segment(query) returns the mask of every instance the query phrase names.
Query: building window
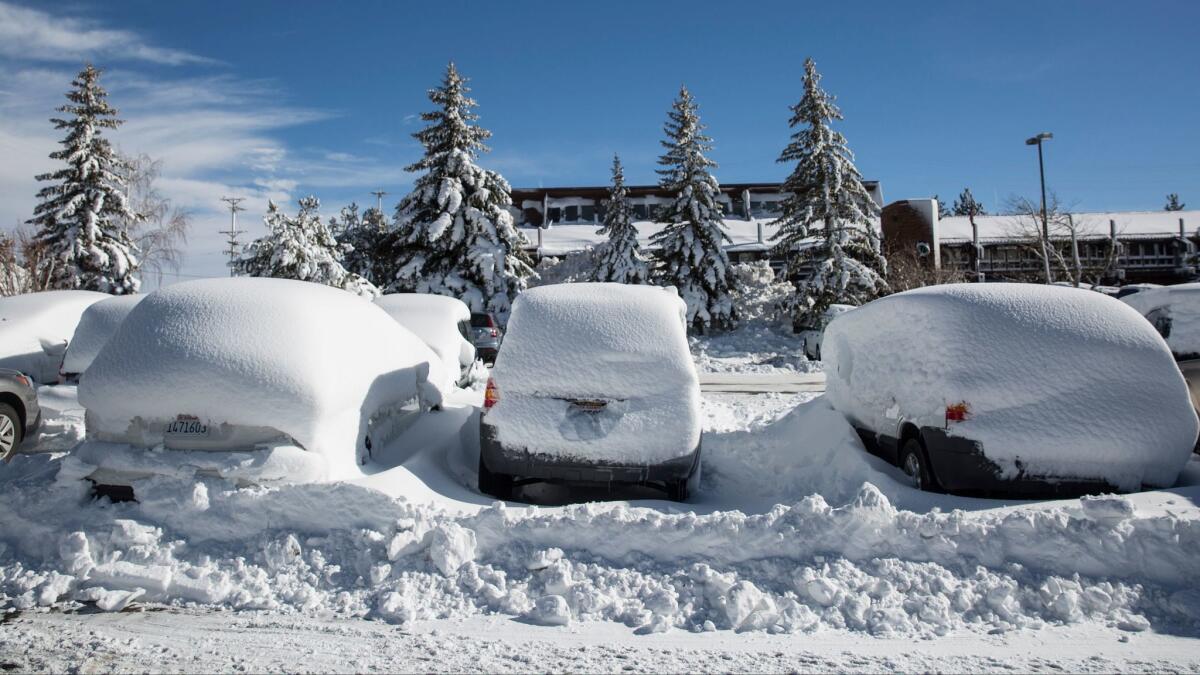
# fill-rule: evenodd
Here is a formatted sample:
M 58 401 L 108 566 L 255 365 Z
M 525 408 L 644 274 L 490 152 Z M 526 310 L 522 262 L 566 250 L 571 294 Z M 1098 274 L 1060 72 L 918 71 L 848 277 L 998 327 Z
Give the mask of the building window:
M 648 219 L 648 213 L 647 208 L 645 204 L 635 204 L 633 207 L 633 212 L 635 220 L 641 220 L 643 221 Z
M 555 223 L 562 222 L 562 210 L 557 207 L 552 207 L 547 209 L 547 223 Z
M 584 205 L 580 207 L 580 218 L 585 222 L 594 222 L 596 215 L 596 208 L 592 205 Z
M 565 208 L 564 222 L 578 222 L 579 218 L 579 206 L 572 205 Z
M 596 205 L 595 209 L 596 217 L 598 221 L 602 221 L 604 219 L 607 212 L 607 207 L 603 203 Z
M 651 219 L 657 222 L 661 222 L 665 220 L 667 207 L 663 205 L 656 204 L 651 207 Z

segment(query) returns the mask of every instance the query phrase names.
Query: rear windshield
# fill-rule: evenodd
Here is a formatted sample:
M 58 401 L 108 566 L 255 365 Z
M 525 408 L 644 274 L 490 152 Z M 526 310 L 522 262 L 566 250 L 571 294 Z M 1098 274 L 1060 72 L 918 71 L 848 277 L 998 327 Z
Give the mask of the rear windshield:
M 494 323 L 490 314 L 482 313 L 472 313 L 471 318 L 471 327 L 476 328 L 482 328 L 493 327 Z

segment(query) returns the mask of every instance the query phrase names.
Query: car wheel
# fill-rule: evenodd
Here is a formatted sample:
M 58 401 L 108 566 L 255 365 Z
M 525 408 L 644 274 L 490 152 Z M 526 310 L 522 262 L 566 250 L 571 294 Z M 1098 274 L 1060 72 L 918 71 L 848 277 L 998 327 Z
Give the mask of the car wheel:
M 512 476 L 505 474 L 490 471 L 481 457 L 479 462 L 478 473 L 478 488 L 481 493 L 506 501 L 513 499 L 514 481 Z
M 918 489 L 926 491 L 933 491 L 935 486 L 932 477 L 921 443 L 918 438 L 910 438 L 905 441 L 902 449 L 900 461 L 900 466 L 912 486 Z
M 19 415 L 13 407 L 7 404 L 0 404 L 0 457 L 5 456 L 19 446 L 23 438 L 23 432 Z
M 688 477 L 680 480 L 668 482 L 666 486 L 669 500 L 679 502 L 683 502 L 698 491 L 701 477 L 701 465 L 697 461 L 697 466 Z

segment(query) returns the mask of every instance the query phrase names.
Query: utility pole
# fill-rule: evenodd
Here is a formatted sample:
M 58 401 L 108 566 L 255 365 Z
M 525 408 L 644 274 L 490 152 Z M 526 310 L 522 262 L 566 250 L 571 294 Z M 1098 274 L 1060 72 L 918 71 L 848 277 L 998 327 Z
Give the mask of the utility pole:
M 382 216 L 382 197 L 390 193 L 380 190 L 369 192 L 377 197 L 377 210 Z
M 1041 188 L 1042 234 L 1042 254 L 1046 284 L 1052 284 L 1049 257 L 1049 237 L 1044 168 L 1042 144 L 1044 140 L 1053 139 L 1053 133 L 1044 132 L 1026 140 L 1026 145 L 1036 145 L 1038 149 L 1039 169 Z
M 227 242 L 228 248 L 224 251 L 229 257 L 230 277 L 234 276 L 234 262 L 239 251 L 239 244 L 237 240 L 238 236 L 246 231 L 237 229 L 237 219 L 236 214 L 240 211 L 247 210 L 239 205 L 246 198 L 228 197 L 222 197 L 221 201 L 228 203 L 231 214 L 231 222 L 230 229 L 218 232 L 227 236 Z

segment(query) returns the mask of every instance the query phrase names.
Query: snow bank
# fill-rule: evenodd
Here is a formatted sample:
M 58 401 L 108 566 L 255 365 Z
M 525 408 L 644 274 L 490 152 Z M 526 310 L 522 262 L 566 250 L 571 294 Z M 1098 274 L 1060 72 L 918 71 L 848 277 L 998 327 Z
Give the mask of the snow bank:
M 142 295 L 113 296 L 91 305 L 83 312 L 67 350 L 62 367 L 63 373 L 80 374 L 87 369 L 101 349 L 116 331 L 120 324 L 133 308 L 146 296 Z
M 855 424 L 893 435 L 899 418 L 923 426 L 944 427 L 945 405 L 965 400 L 970 406 L 970 419 L 950 426 L 950 433 L 980 441 L 987 456 L 1001 467 L 1004 476 L 1017 477 L 1019 459 L 1028 475 L 1103 479 L 1124 489 L 1172 485 L 1190 456 L 1199 425 L 1182 378 L 1162 340 L 1145 320 L 1121 302 L 1087 290 L 1026 284 L 964 284 L 923 288 L 883 298 L 839 317 L 826 329 L 823 351 L 830 403 Z
M 136 306 L 95 359 L 79 387 L 79 401 L 87 409 L 89 441 L 133 442 L 129 436 L 143 436 L 135 445 L 146 447 L 162 443 L 162 424 L 186 413 L 211 425 L 275 429 L 327 462 L 324 478 L 332 479 L 357 474 L 357 465 L 366 454 L 365 441 L 371 416 L 391 414 L 418 395 L 426 405 L 440 404 L 446 376 L 440 361 L 421 341 L 368 301 L 320 284 L 268 278 L 211 279 L 175 284 L 153 293 Z
M 600 283 L 578 283 L 538 287 L 522 294 L 515 303 L 505 339 L 492 373 L 500 392 L 500 401 L 487 415 L 487 423 L 496 427 L 500 441 L 546 454 L 595 460 L 642 462 L 670 459 L 692 453 L 700 435 L 698 379 L 689 353 L 684 324 L 684 303 L 673 293 L 658 287 Z M 604 399 L 609 402 L 603 412 L 574 412 L 566 399 Z
M 48 291 L 0 298 L 0 367 L 21 371 L 40 383 L 52 383 L 56 381 L 64 347 L 71 338 L 84 311 L 93 304 L 112 297 L 102 293 L 87 291 Z
M 445 386 L 450 387 L 458 379 L 463 368 L 471 365 L 475 359 L 474 345 L 460 334 L 458 327 L 459 322 L 470 322 L 471 311 L 461 300 L 447 296 L 412 293 L 399 293 L 380 296 L 374 301 L 395 320 L 425 342 L 440 358 L 451 381 Z
M 1189 283 L 1171 286 L 1152 288 L 1125 296 L 1122 300 L 1148 319 L 1164 337 L 1173 354 L 1180 358 L 1194 358 L 1200 356 L 1200 283 Z

